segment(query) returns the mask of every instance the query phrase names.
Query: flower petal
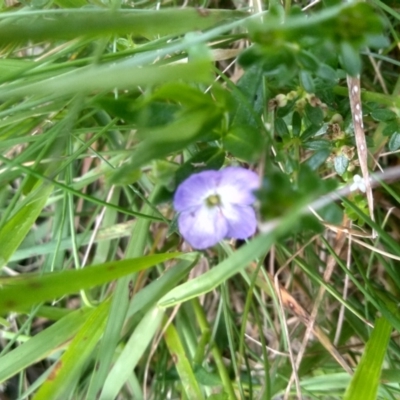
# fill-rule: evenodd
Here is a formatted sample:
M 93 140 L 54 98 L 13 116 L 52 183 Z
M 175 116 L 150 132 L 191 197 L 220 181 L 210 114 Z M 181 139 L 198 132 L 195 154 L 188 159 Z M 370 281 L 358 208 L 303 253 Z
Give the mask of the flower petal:
M 216 189 L 221 177 L 219 171 L 208 170 L 192 175 L 180 184 L 174 196 L 174 207 L 176 211 L 181 212 L 189 209 L 193 207 L 199 207 L 203 205 L 205 200 L 209 195 L 216 194 Z
M 253 191 L 259 188 L 260 184 L 258 175 L 252 171 L 239 167 L 228 167 L 220 171 L 221 175 L 221 180 L 219 184 L 218 190 L 222 203 L 223 204 L 227 203 L 243 205 L 249 205 L 254 203 L 256 198 L 253 193 Z
M 251 236 L 255 233 L 257 226 L 257 222 L 256 215 L 254 209 L 250 206 L 240 206 L 232 204 L 227 204 L 229 205 L 224 205 L 223 212 L 228 224 L 228 229 L 226 237 L 240 239 L 245 239 Z
M 180 232 L 186 241 L 195 249 L 204 249 L 213 246 L 226 237 L 228 229 L 228 224 L 220 208 L 216 207 L 209 208 L 205 206 L 190 209 L 182 212 L 178 218 L 178 227 Z

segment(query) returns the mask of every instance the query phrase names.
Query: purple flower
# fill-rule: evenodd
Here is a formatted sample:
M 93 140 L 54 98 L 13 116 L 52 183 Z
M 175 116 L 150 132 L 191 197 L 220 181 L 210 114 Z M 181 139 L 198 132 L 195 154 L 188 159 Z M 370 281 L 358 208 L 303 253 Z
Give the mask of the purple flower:
M 192 175 L 179 185 L 174 197 L 174 207 L 179 214 L 178 221 L 179 231 L 187 242 L 196 249 L 204 249 L 214 245 L 225 238 L 246 239 L 255 233 L 257 224 L 255 212 L 252 206 L 255 200 L 254 192 L 259 186 L 259 178 L 255 173 L 240 167 L 228 167 L 220 171 L 208 170 Z

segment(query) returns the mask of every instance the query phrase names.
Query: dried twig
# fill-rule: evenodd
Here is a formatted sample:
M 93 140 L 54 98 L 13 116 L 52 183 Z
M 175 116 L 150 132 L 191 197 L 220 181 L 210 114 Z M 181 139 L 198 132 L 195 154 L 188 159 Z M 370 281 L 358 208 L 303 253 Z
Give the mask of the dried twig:
M 352 77 L 348 75 L 347 80 L 352 117 L 356 142 L 358 157 L 366 189 L 367 200 L 371 219 L 374 221 L 374 202 L 371 184 L 370 182 L 368 166 L 368 153 L 364 130 L 363 121 L 360 88 L 360 80 L 359 76 L 355 77 Z M 377 234 L 373 232 L 374 238 Z

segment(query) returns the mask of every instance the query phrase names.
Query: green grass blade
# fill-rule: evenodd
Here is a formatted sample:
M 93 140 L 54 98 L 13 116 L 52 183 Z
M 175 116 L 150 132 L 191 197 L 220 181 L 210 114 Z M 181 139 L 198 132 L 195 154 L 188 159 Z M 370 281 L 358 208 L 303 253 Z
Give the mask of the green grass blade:
M 196 378 L 177 331 L 174 325 L 171 323 L 167 328 L 164 334 L 164 338 L 170 353 L 172 356 L 184 391 L 188 399 L 196 399 L 198 400 L 205 399 L 201 391 Z
M 159 263 L 179 256 L 181 254 L 176 252 L 142 257 L 133 259 L 111 262 L 78 270 L 61 271 L 39 276 L 36 274 L 27 274 L 23 276 L 15 278 L 9 278 L 2 281 L 6 284 L 0 292 L 0 312 L 12 310 L 21 310 L 38 303 L 60 297 L 66 294 L 75 293 L 83 289 L 87 289 L 98 285 L 103 284 L 131 273 L 145 269 Z
M 38 362 L 65 345 L 70 338 L 78 331 L 93 311 L 93 309 L 80 309 L 69 314 L 32 338 L 7 354 L 1 357 L 0 366 L 0 383 L 5 381 L 22 370 L 30 365 Z
M 33 256 L 49 254 L 53 253 L 56 248 L 60 251 L 70 249 L 72 248 L 72 237 L 66 237 L 57 242 L 57 240 L 52 240 L 52 241 L 18 249 L 9 259 L 9 261 L 19 261 Z M 137 222 L 134 220 L 129 220 L 129 221 L 105 227 L 99 230 L 94 240 L 94 243 L 100 243 L 104 241 L 108 241 L 125 237 L 130 236 L 132 232 L 132 226 Z M 75 239 L 78 246 L 85 246 L 90 242 L 93 231 L 89 231 L 88 233 L 81 233 L 77 234 Z
M 116 88 L 121 89 L 136 88 L 140 86 L 152 85 L 164 83 L 169 81 L 188 80 L 207 83 L 212 80 L 210 65 L 212 65 L 207 61 L 194 62 L 170 65 L 156 66 L 150 66 L 135 68 L 131 65 L 127 63 L 110 66 L 110 65 L 96 67 L 84 68 L 49 79 L 29 84 L 25 83 L 21 84 L 5 86 L 0 90 L 0 99 L 17 98 L 33 95 L 44 95 L 71 96 L 77 93 L 88 93 L 99 90 L 109 91 Z
M 101 342 L 97 358 L 97 367 L 91 378 L 91 383 L 87 395 L 87 400 L 96 399 L 103 386 L 110 369 L 115 352 L 122 333 L 121 333 L 125 320 L 130 301 L 129 290 L 129 285 L 133 283 L 132 276 L 128 275 L 117 282 L 110 309 L 110 314 L 104 331 L 104 335 Z M 144 253 L 146 245 L 146 240 L 150 225 L 150 220 L 141 219 L 137 221 L 133 228 L 130 241 L 126 253 L 126 257 L 137 257 Z M 152 215 L 153 213 L 151 205 L 147 204 L 142 209 L 144 214 Z M 133 301 L 137 298 L 135 294 Z
M 38 189 L 34 192 L 25 206 L 19 209 L 3 226 L 0 231 L 0 268 L 4 266 L 7 263 L 11 256 L 21 243 L 42 211 L 52 190 L 52 186 L 46 186 L 48 187 Z
M 275 233 L 269 233 L 258 236 L 235 252 L 217 266 L 195 279 L 189 281 L 177 287 L 163 297 L 158 304 L 162 307 L 169 307 L 198 296 L 208 292 L 212 290 L 221 284 L 227 279 L 246 267 L 248 263 L 264 255 L 275 241 L 276 237 Z
M 115 363 L 105 382 L 100 396 L 100 400 L 106 400 L 116 398 L 122 387 L 128 379 L 136 365 L 152 340 L 158 329 L 161 323 L 164 311 L 159 308 L 150 309 L 138 325 L 126 344 L 122 352 Z
M 72 382 L 76 379 L 91 355 L 93 350 L 102 334 L 110 304 L 109 299 L 94 310 L 81 328 L 78 333 L 72 341 L 67 350 L 53 367 L 53 371 L 41 387 L 33 399 L 36 400 L 53 400 L 66 398 L 69 394 L 73 392 L 73 387 Z
M 344 400 L 357 400 L 361 399 L 366 400 L 375 400 L 377 395 L 382 366 L 383 362 L 389 342 L 392 329 L 391 325 L 385 318 L 381 318 L 376 321 L 375 327 L 367 344 L 365 350 L 352 380 L 345 393 Z

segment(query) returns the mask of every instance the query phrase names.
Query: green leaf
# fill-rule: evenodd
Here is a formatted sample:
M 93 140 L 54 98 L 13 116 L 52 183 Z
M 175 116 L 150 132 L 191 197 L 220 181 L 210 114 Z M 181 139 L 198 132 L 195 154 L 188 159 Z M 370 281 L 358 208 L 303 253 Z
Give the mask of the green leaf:
M 334 160 L 334 168 L 338 175 L 342 176 L 347 170 L 349 164 L 349 160 L 345 155 L 341 154 L 341 155 L 336 156 Z
M 133 169 L 129 170 L 125 170 L 125 174 L 116 174 L 112 172 L 109 173 L 109 180 L 110 184 L 119 185 L 123 186 L 132 184 L 136 182 L 141 178 L 142 174 L 141 170 L 139 169 Z
M 377 398 L 377 394 L 382 365 L 390 338 L 392 328 L 388 321 L 382 317 L 376 320 L 374 329 L 364 351 L 355 373 L 344 395 L 344 400 L 357 400 L 361 399 L 366 400 L 374 400 Z
M 254 162 L 260 154 L 263 148 L 263 137 L 260 131 L 250 125 L 246 126 L 240 125 L 235 125 L 222 140 L 224 148 L 234 156 L 242 160 L 249 162 Z
M 317 69 L 316 75 L 322 79 L 330 83 L 334 84 L 337 80 L 338 79 L 336 70 L 331 67 L 327 64 L 321 63 L 318 70 Z
M 239 80 L 235 90 L 232 93 L 232 97 L 235 103 L 235 111 L 231 115 L 232 125 L 260 127 L 260 117 L 264 106 L 263 83 L 263 71 L 259 65 L 255 65 L 245 71 L 244 75 Z
M 199 109 L 195 108 L 181 113 L 174 122 L 166 126 L 143 130 L 142 129 L 141 134 L 144 138 L 142 142 L 136 147 L 132 157 L 132 161 L 118 170 L 114 179 L 118 179 L 121 174 L 123 175 L 130 170 L 139 168 L 154 159 L 161 158 L 166 156 L 174 152 L 181 150 L 191 143 L 200 139 L 201 135 L 208 135 L 210 131 L 220 120 L 220 110 L 209 107 L 204 107 Z
M 205 93 L 192 85 L 181 82 L 170 82 L 165 84 L 160 87 L 151 95 L 150 100 L 166 100 L 181 104 L 185 107 L 218 107 L 219 105 L 213 99 L 210 95 Z
M 342 223 L 343 219 L 343 209 L 337 204 L 333 202 L 333 203 L 329 204 L 326 206 L 321 208 L 318 212 L 319 214 L 323 219 L 325 221 L 332 224 L 339 225 Z
M 307 159 L 305 163 L 313 170 L 317 170 L 321 165 L 323 165 L 329 156 L 332 150 L 328 149 L 322 149 L 320 150 L 315 152 L 311 157 Z
M 277 118 L 275 122 L 275 128 L 276 132 L 280 137 L 285 138 L 289 137 L 290 135 L 288 128 L 285 122 L 282 118 Z
M 382 134 L 385 136 L 390 136 L 397 133 L 400 133 L 400 125 L 398 121 L 396 120 L 397 121 L 393 121 L 389 122 L 383 130 Z
M 319 127 L 323 123 L 324 115 L 322 109 L 319 107 L 314 107 L 307 103 L 305 107 L 305 112 L 307 117 L 313 125 L 314 126 Z
M 317 71 L 320 65 L 319 66 L 320 63 L 318 59 L 309 51 L 303 49 L 302 48 L 298 54 L 297 53 L 297 58 L 301 68 L 310 71 Z
M 397 118 L 397 114 L 391 110 L 389 109 L 376 109 L 371 112 L 371 114 L 372 118 L 377 121 L 389 121 L 393 120 Z
M 225 152 L 221 148 L 217 147 L 209 147 L 197 153 L 177 169 L 175 174 L 176 178 L 177 185 L 187 178 L 192 174 L 205 170 L 217 170 L 221 168 L 224 162 L 225 158 Z
M 292 132 L 293 136 L 297 137 L 300 135 L 301 131 L 302 123 L 302 119 L 300 115 L 296 110 L 293 114 L 292 119 Z
M 3 226 L 0 231 L 0 268 L 5 265 L 24 239 L 41 212 L 46 203 L 48 198 L 52 191 L 52 186 L 46 186 L 43 188 L 42 186 L 33 192 L 25 200 L 25 205 L 14 214 Z
M 142 257 L 112 262 L 107 263 L 78 270 L 69 270 L 40 275 L 36 274 L 26 274 L 19 277 L 2 279 L 3 286 L 0 290 L 0 313 L 13 310 L 22 310 L 28 307 L 43 301 L 49 300 L 96 286 L 135 272 L 148 268 L 159 263 L 179 256 L 180 253 L 175 252 Z
M 390 138 L 388 145 L 390 151 L 395 151 L 399 149 L 400 147 L 400 133 L 395 132 Z
M 314 93 L 315 91 L 315 87 L 314 82 L 312 76 L 310 72 L 306 70 L 301 70 L 299 74 L 299 77 L 301 85 L 302 85 L 306 92 L 310 93 Z
M 322 139 L 315 139 L 313 140 L 308 141 L 304 143 L 303 142 L 303 147 L 307 149 L 316 150 L 331 149 L 332 145 L 331 141 Z
M 302 132 L 301 137 L 302 141 L 306 141 L 315 136 L 319 136 L 325 134 L 328 128 L 328 124 L 326 124 L 321 127 L 320 125 L 312 125 L 310 126 Z M 317 117 L 319 121 L 319 117 L 317 115 Z
M 358 75 L 361 71 L 361 58 L 358 50 L 354 48 L 354 46 L 348 42 L 342 42 L 340 48 L 340 55 L 341 63 L 344 69 L 349 75 L 354 77 Z
M 194 372 L 198 382 L 205 386 L 221 386 L 222 382 L 219 376 L 213 373 L 209 372 L 204 368 L 201 366 L 197 366 L 199 367 L 196 367 Z

